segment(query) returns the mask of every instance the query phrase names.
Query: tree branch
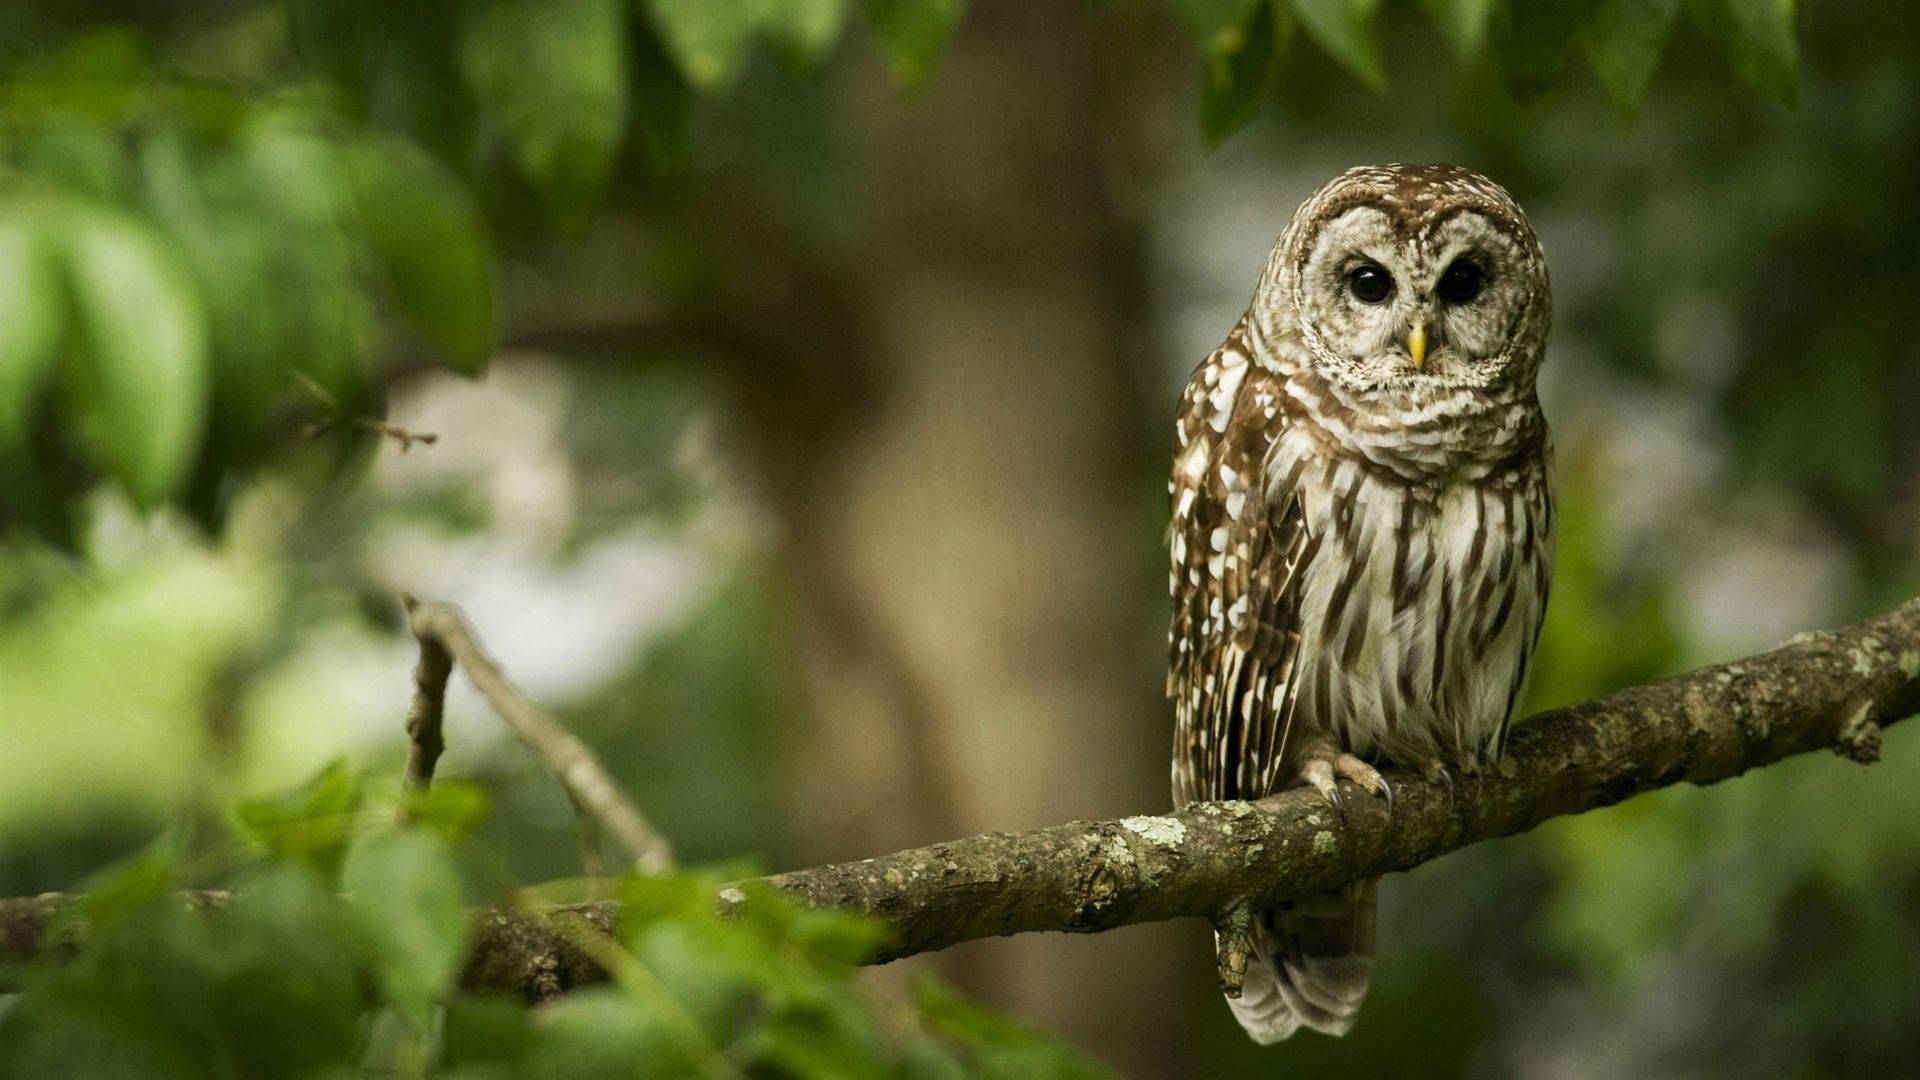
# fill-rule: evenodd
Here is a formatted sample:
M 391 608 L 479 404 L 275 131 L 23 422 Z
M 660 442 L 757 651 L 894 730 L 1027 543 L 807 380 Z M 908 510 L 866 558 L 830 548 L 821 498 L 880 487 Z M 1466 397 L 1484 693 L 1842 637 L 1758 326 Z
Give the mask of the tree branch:
M 1381 800 L 1350 798 L 1343 817 L 1307 790 L 1293 790 L 1263 801 L 1198 803 L 1170 814 L 1074 823 L 1023 833 L 991 833 L 876 858 L 795 871 L 760 879 L 806 903 L 867 913 L 892 925 L 897 935 L 878 962 L 979 938 L 1033 931 L 1091 932 L 1184 916 L 1207 918 L 1231 941 L 1241 914 L 1294 896 L 1421 864 L 1469 844 L 1525 831 L 1556 816 L 1579 813 L 1678 782 L 1707 785 L 1798 753 L 1827 749 L 1864 763 L 1877 759 L 1883 727 L 1920 711 L 1920 600 L 1843 629 L 1798 635 L 1777 649 L 1540 714 L 1515 729 L 1498 774 L 1449 792 L 1410 773 L 1393 776 L 1398 795 L 1391 815 Z M 540 999 L 606 975 L 556 923 L 553 911 L 479 911 L 463 985 Z M 38 952 L 44 927 L 65 898 L 53 896 L 0 901 L 0 959 Z M 597 902 L 556 909 L 610 934 L 617 905 Z M 743 891 L 726 887 L 717 898 L 723 910 L 745 903 Z M 1220 974 L 1229 988 L 1243 971 L 1229 957 Z
M 1546 712 L 1516 726 L 1497 774 L 1450 792 L 1410 772 L 1391 776 L 1398 795 L 1390 816 L 1382 800 L 1349 798 L 1344 818 L 1308 790 L 1293 790 L 1259 802 L 1201 802 L 1170 814 L 1061 825 L 1024 833 L 991 833 L 875 858 L 777 874 L 763 879 L 807 904 L 862 912 L 891 924 L 897 938 L 876 960 L 885 961 L 986 937 L 1036 931 L 1094 932 L 1183 916 L 1207 918 L 1231 939 L 1237 912 L 1416 865 L 1474 843 L 1523 832 L 1557 816 L 1580 813 L 1679 782 L 1707 785 L 1799 753 L 1826 749 L 1865 763 L 1877 760 L 1882 728 L 1920 711 L 1920 599 L 1889 612 L 1835 631 L 1801 634 L 1772 651 Z M 470 986 L 525 992 L 524 973 L 540 970 L 568 985 L 601 977 L 590 961 L 545 926 L 539 913 L 488 914 L 465 978 Z M 597 926 L 612 925 L 614 904 L 573 906 Z M 1228 988 L 1243 974 L 1228 958 L 1220 977 Z M 719 899 L 724 908 L 742 903 L 743 893 L 726 888 Z
M 409 793 L 423 792 L 429 787 L 439 758 L 444 750 L 443 724 L 445 694 L 453 663 L 452 655 L 436 636 L 419 637 L 420 653 L 414 672 L 415 691 L 404 726 L 410 740 L 410 751 L 403 778 L 403 787 Z M 414 609 L 411 596 L 402 598 L 411 620 Z
M 581 819 L 588 847 L 588 871 L 596 870 L 593 821 L 601 823 L 627 851 L 642 872 L 657 872 L 673 865 L 673 852 L 667 839 L 650 825 L 589 749 L 560 722 L 522 697 L 480 645 L 461 611 L 451 604 L 419 601 L 404 593 L 401 598 L 411 631 L 422 647 L 415 673 L 416 691 L 406 726 L 412 742 L 405 783 L 409 791 L 426 789 L 442 746 L 441 725 L 445 689 L 451 662 L 457 660 L 484 698 L 564 788 Z

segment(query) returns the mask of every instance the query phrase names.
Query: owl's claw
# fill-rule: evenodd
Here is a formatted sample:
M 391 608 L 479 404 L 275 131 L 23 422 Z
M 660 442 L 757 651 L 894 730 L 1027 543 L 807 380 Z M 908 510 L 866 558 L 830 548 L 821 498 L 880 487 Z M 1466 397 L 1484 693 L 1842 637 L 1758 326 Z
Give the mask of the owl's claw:
M 1444 784 L 1448 792 L 1449 806 L 1453 805 L 1456 795 L 1455 782 L 1449 770 L 1439 760 L 1435 759 L 1426 762 L 1421 767 L 1423 775 L 1429 784 Z
M 1356 756 L 1342 752 L 1328 752 L 1311 757 L 1301 769 L 1297 780 L 1314 788 L 1345 819 L 1345 801 L 1339 790 L 1338 779 L 1350 780 L 1371 795 L 1384 796 L 1390 814 L 1394 798 L 1392 788 L 1375 768 Z
M 1391 809 L 1393 798 L 1392 790 L 1380 772 L 1371 765 L 1355 755 L 1343 753 L 1334 759 L 1333 768 L 1338 775 L 1353 782 L 1372 795 L 1385 797 Z
M 1343 800 L 1338 788 L 1333 765 L 1326 758 L 1312 758 L 1301 768 L 1298 780 L 1312 787 L 1344 818 L 1345 809 Z

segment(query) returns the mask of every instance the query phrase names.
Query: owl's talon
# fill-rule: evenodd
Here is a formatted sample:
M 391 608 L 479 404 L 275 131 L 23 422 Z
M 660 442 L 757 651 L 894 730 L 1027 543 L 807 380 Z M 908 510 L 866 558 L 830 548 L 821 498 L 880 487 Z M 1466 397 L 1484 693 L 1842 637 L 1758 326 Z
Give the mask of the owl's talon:
M 1298 776 L 1298 781 L 1314 788 L 1326 802 L 1344 817 L 1344 803 L 1338 788 L 1333 766 L 1325 758 L 1312 758 L 1302 767 Z
M 1369 794 L 1386 798 L 1390 814 L 1393 802 L 1392 790 L 1378 770 L 1358 757 L 1344 752 L 1324 751 L 1309 758 L 1298 773 L 1298 781 L 1312 787 L 1345 819 L 1346 803 L 1339 789 L 1339 779 L 1350 780 Z
M 1450 808 L 1454 804 L 1456 797 L 1455 782 L 1449 770 L 1438 759 L 1425 762 L 1421 766 L 1421 770 L 1426 781 L 1430 784 L 1444 784 L 1448 793 L 1448 799 Z
M 1333 768 L 1337 775 L 1352 781 L 1371 795 L 1386 797 L 1391 805 L 1392 791 L 1378 770 L 1357 756 L 1342 752 L 1334 759 Z

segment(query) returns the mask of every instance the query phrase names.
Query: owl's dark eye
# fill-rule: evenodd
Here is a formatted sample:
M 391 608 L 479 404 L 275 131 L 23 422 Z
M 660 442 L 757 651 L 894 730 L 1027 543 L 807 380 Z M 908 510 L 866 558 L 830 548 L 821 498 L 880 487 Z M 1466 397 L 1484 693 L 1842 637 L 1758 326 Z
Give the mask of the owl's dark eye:
M 1445 271 L 1437 284 L 1437 293 L 1445 301 L 1455 304 L 1464 304 L 1472 301 L 1482 292 L 1486 279 L 1485 274 L 1478 265 L 1465 259 L 1454 261 Z
M 1393 279 L 1387 271 L 1377 265 L 1365 264 L 1351 271 L 1347 277 L 1348 286 L 1354 297 L 1364 303 L 1375 304 L 1383 302 L 1393 290 Z

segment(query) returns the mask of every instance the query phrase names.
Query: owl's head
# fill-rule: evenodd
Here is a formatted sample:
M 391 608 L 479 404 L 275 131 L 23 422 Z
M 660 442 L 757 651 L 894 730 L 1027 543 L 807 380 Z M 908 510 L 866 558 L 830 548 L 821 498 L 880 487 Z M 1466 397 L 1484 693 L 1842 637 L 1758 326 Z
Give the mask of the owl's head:
M 1256 317 L 1268 321 L 1268 330 L 1294 333 L 1322 372 L 1356 390 L 1446 388 L 1532 382 L 1547 341 L 1551 305 L 1547 267 L 1538 239 L 1519 207 L 1502 187 L 1473 171 L 1444 163 L 1351 168 L 1322 187 L 1298 209 L 1276 246 L 1255 298 Z

